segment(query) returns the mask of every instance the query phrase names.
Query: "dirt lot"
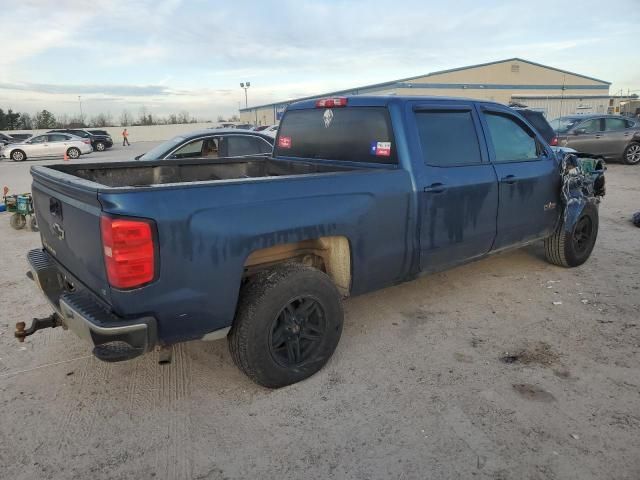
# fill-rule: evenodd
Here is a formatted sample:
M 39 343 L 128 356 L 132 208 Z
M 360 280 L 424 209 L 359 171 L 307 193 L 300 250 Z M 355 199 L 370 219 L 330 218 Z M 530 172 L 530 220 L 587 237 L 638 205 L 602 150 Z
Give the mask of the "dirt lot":
M 600 236 L 591 260 L 580 269 L 566 270 L 546 264 L 539 246 L 504 254 L 440 274 L 347 301 L 344 335 L 335 355 L 323 371 L 307 381 L 274 392 L 255 386 L 233 366 L 224 341 L 176 346 L 172 365 L 159 366 L 156 353 L 121 365 L 102 363 L 89 356 L 89 349 L 71 334 L 58 329 L 39 332 L 21 346 L 12 337 L 14 323 L 51 312 L 24 273 L 26 251 L 39 245 L 38 234 L 10 229 L 7 214 L 0 214 L 1 271 L 0 276 L 0 477 L 10 479 L 211 479 L 266 478 L 447 479 L 451 478 L 530 479 L 640 479 L 640 230 L 628 222 L 632 212 L 640 209 L 640 167 L 609 165 L 608 194 L 602 206 Z M 28 185 L 27 167 L 0 162 L 0 185 L 10 176 Z

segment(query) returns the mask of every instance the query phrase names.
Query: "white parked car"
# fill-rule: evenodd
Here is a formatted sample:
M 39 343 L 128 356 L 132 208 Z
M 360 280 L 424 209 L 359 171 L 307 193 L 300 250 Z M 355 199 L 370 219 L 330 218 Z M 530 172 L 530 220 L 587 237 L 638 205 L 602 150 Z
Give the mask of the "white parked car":
M 90 139 L 84 139 L 73 135 L 62 133 L 47 133 L 49 134 L 38 135 L 24 141 L 7 145 L 0 150 L 0 158 L 9 158 L 14 161 L 19 162 L 31 158 L 54 157 L 62 157 L 65 153 L 71 159 L 77 159 L 83 154 L 91 153 L 93 150 Z

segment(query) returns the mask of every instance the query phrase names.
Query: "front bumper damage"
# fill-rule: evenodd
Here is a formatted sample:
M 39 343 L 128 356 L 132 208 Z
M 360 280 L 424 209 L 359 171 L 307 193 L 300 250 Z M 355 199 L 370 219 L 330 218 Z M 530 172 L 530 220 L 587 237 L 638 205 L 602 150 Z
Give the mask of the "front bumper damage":
M 584 208 L 589 202 L 597 206 L 606 192 L 604 174 L 607 168 L 601 157 L 595 155 L 579 153 L 568 153 L 563 156 L 561 160 L 562 192 L 561 198 L 564 207 L 563 218 L 564 229 L 568 232 L 572 231 Z
M 67 274 L 45 250 L 37 249 L 29 252 L 27 256 L 30 267 L 29 278 L 32 278 L 54 309 L 55 313 L 43 319 L 36 319 L 28 330 L 22 321 L 16 325 L 16 336 L 21 342 L 27 336 L 42 328 L 53 328 L 59 326 L 73 331 L 77 336 L 93 345 L 93 354 L 101 360 L 112 362 L 127 360 L 138 356 L 153 349 L 157 340 L 156 320 L 150 316 L 128 319 L 117 316 L 96 300 L 90 292 L 83 288 Z

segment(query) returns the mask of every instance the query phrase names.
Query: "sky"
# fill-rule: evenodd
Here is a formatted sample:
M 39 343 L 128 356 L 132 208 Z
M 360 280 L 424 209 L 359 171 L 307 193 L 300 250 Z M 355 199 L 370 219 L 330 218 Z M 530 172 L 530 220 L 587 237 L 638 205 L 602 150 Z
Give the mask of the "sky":
M 607 2 L 583 0 L 577 3 L 534 1 L 451 0 L 447 1 L 292 1 L 110 0 L 94 3 L 76 0 L 0 0 L 2 24 L 0 31 L 0 108 L 32 113 L 45 108 L 56 114 L 78 115 L 81 101 L 85 117 L 108 112 L 117 120 L 125 108 L 135 117 L 142 109 L 159 116 L 186 111 L 203 121 L 233 115 L 245 101 L 239 82 L 252 82 L 248 92 L 249 106 L 424 74 L 430 72 L 514 57 L 518 57 L 612 82 L 610 93 L 633 90 L 640 94 L 640 0 L 614 0 Z

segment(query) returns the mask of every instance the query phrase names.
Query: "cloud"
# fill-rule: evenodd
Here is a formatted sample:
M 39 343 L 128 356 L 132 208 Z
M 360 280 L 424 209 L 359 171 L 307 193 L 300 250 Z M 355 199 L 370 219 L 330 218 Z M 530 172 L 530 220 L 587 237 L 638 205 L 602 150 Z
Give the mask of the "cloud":
M 115 109 L 128 102 L 135 108 L 187 104 L 206 112 L 218 107 L 232 112 L 245 99 L 238 82 L 250 80 L 249 103 L 254 105 L 423 74 L 429 72 L 517 56 L 614 82 L 616 87 L 637 89 L 638 67 L 628 59 L 635 58 L 635 44 L 627 38 L 640 21 L 637 0 L 618 0 L 614 10 L 626 12 L 612 24 L 591 14 L 601 6 L 594 0 L 585 0 L 571 15 L 571 28 L 549 21 L 549 13 L 557 10 L 557 1 L 540 0 L 533 9 L 529 0 L 511 2 L 459 0 L 454 10 L 450 4 L 425 0 L 407 0 L 389 4 L 388 0 L 303 2 L 284 0 L 274 3 L 262 0 L 189 2 L 178 0 L 112 0 L 106 9 L 87 8 L 84 0 L 59 0 L 53 8 L 49 0 L 21 0 L 4 10 L 0 41 L 5 52 L 0 69 L 0 94 L 16 106 L 27 97 L 64 106 L 80 95 L 92 98 L 104 108 L 111 99 Z
M 0 89 L 15 90 L 40 93 L 77 95 L 88 94 L 113 95 L 136 96 L 161 96 L 179 94 L 179 91 L 175 91 L 164 85 L 148 85 L 144 86 L 130 85 L 93 85 L 89 84 L 69 85 L 30 83 L 16 83 L 0 82 Z

